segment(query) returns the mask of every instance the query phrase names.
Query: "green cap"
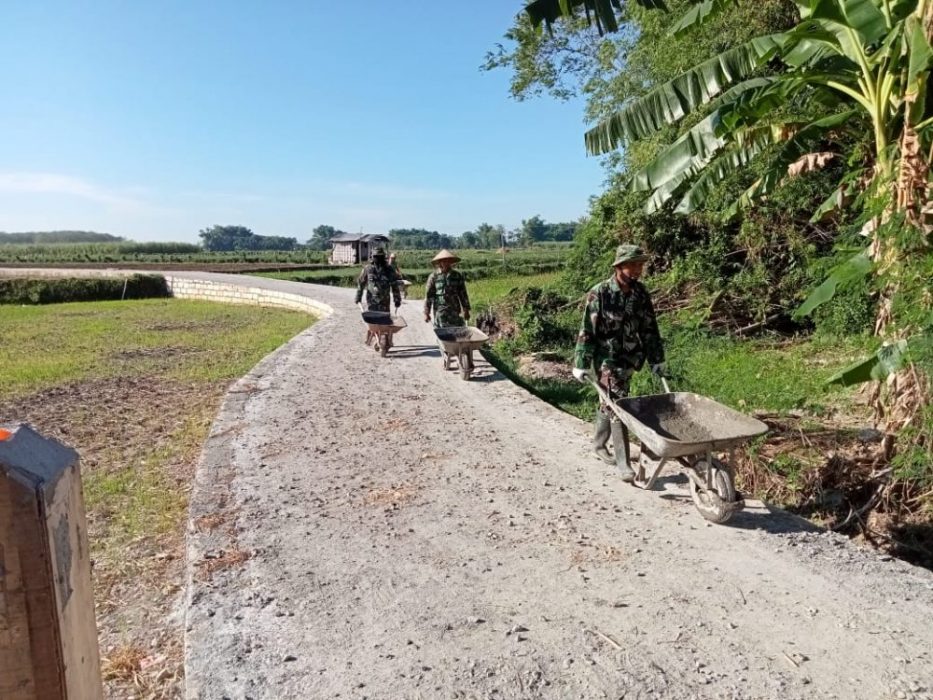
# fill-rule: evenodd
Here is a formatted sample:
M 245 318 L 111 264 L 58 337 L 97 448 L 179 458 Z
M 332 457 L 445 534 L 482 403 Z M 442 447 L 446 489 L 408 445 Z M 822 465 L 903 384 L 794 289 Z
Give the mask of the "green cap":
M 615 258 L 613 265 L 614 266 L 629 262 L 646 262 L 650 258 L 640 247 L 630 244 L 622 244 L 617 247 Z

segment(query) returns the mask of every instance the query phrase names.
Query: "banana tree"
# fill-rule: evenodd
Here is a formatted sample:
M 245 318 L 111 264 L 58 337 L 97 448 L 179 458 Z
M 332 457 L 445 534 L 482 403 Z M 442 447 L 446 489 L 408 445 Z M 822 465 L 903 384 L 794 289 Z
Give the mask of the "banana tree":
M 865 231 L 871 241 L 861 256 L 871 263 L 843 266 L 850 281 L 852 270 L 885 277 L 875 332 L 884 343 L 876 358 L 879 370 L 845 375 L 878 377 L 897 374 L 899 367 L 910 361 L 909 351 L 898 353 L 900 366 L 887 347 L 908 348 L 902 340 L 920 329 L 897 327 L 890 305 L 898 289 L 898 269 L 908 257 L 884 224 L 895 219 L 921 229 L 928 249 L 929 164 L 933 153 L 933 100 L 927 91 L 933 52 L 933 0 L 797 0 L 801 22 L 787 32 L 759 37 L 707 60 L 628 104 L 587 132 L 584 140 L 590 154 L 602 154 L 638 140 L 703 109 L 706 115 L 630 179 L 630 187 L 647 193 L 646 207 L 650 212 L 672 201 L 675 211 L 686 214 L 696 210 L 723 179 L 754 161 L 761 161 L 764 173 L 731 205 L 733 214 L 772 192 L 785 178 L 823 166 L 837 155 L 846 130 L 869 128 L 873 158 L 845 174 L 834 193 L 813 215 L 818 218 L 865 190 L 885 199 L 882 217 Z M 738 0 L 703 0 L 673 24 L 671 32 L 678 35 L 711 18 Z M 555 13 L 570 13 L 577 4 L 561 0 L 540 0 L 525 7 L 534 22 L 554 22 Z M 809 106 L 816 117 L 806 124 L 782 120 L 780 106 L 791 100 Z M 907 413 L 915 412 L 924 400 L 925 388 L 893 392 L 910 398 Z M 824 284 L 804 306 L 808 312 L 831 295 Z M 596 3 L 605 11 L 622 9 L 617 3 Z M 601 27 L 611 26 L 603 16 Z

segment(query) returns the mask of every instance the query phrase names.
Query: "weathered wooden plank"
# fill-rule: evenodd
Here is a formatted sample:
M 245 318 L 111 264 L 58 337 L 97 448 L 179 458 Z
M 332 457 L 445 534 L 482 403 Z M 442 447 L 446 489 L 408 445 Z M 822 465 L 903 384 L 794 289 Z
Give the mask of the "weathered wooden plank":
M 96 700 L 103 697 L 85 518 L 77 453 L 53 440 L 47 440 L 25 425 L 6 433 L 0 431 L 0 697 L 4 700 Z

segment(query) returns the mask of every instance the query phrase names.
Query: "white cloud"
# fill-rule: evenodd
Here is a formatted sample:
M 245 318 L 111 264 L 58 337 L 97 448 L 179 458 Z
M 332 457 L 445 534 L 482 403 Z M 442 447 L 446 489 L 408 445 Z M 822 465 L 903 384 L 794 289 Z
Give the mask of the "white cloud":
M 149 207 L 138 195 L 142 192 L 139 187 L 121 191 L 107 188 L 77 177 L 52 173 L 16 172 L 0 172 L 0 193 L 13 194 L 33 194 L 70 196 L 117 208 L 138 210 Z

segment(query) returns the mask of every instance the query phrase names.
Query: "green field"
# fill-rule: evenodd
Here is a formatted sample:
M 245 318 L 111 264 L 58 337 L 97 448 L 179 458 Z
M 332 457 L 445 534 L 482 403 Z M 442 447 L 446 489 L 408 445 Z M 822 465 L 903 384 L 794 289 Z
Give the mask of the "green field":
M 45 244 L 0 244 L 0 263 L 38 264 L 89 263 L 164 263 L 197 264 L 274 263 L 326 266 L 330 252 L 305 249 L 290 251 L 242 251 L 214 252 L 204 251 L 194 244 L 121 242 L 117 243 Z M 484 265 L 492 263 L 505 266 L 554 261 L 560 262 L 567 254 L 567 245 L 550 244 L 524 248 L 510 248 L 505 251 L 467 249 L 455 251 L 463 260 L 462 266 Z M 423 249 L 402 249 L 397 251 L 402 268 L 422 269 L 429 268 L 431 258 L 439 251 Z
M 229 380 L 242 375 L 261 357 L 310 324 L 310 318 L 302 313 L 169 299 L 156 299 L 131 302 L 98 302 L 37 306 L 5 306 L 0 317 L 0 365 L 3 369 L 3 380 L 0 384 L 0 401 L 63 383 L 111 377 L 155 373 L 177 380 Z
M 82 482 L 87 512 L 103 670 L 109 697 L 166 697 L 152 691 L 162 685 L 162 675 L 180 674 L 184 632 L 169 616 L 184 585 L 184 536 L 190 486 L 201 447 L 229 383 L 248 372 L 259 359 L 314 322 L 310 315 L 290 311 L 167 299 L 118 302 L 91 302 L 34 306 L 4 306 L 0 312 L 0 416 L 4 422 L 25 422 L 75 448 L 81 457 Z M 153 636 L 158 636 L 163 661 L 146 670 L 139 663 L 152 653 Z
M 473 307 L 478 310 L 488 307 L 492 304 L 505 298 L 511 291 L 535 286 L 540 287 L 546 287 L 556 282 L 560 273 L 554 272 L 529 275 L 515 275 L 483 279 L 468 283 L 468 293 Z M 424 299 L 424 285 L 411 285 L 408 292 L 408 299 Z

